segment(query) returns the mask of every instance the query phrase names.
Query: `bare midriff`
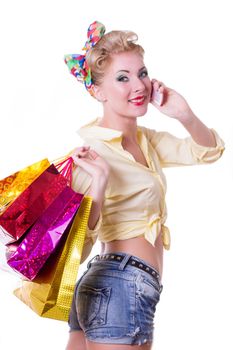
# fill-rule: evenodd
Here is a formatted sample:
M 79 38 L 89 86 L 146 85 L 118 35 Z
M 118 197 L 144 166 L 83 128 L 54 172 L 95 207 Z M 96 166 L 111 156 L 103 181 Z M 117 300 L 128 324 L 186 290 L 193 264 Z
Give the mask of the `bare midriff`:
M 103 254 L 121 252 L 127 253 L 135 256 L 143 260 L 153 267 L 159 272 L 161 278 L 162 280 L 163 260 L 163 249 L 162 234 L 160 233 L 155 242 L 155 245 L 153 246 L 142 236 L 137 237 L 124 240 L 114 240 L 110 242 L 104 242 L 104 249 L 101 253 Z

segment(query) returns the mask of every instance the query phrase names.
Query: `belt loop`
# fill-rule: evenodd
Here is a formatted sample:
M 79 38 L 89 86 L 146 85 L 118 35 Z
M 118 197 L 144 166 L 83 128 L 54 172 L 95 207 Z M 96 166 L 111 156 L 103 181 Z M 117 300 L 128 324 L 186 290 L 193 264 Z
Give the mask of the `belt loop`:
M 120 264 L 118 268 L 119 270 L 123 270 L 125 267 L 127 263 L 131 256 L 130 254 L 126 254 Z
M 96 255 L 92 258 L 90 260 L 87 265 L 88 270 L 91 266 L 91 262 L 98 256 L 100 255 L 98 254 Z

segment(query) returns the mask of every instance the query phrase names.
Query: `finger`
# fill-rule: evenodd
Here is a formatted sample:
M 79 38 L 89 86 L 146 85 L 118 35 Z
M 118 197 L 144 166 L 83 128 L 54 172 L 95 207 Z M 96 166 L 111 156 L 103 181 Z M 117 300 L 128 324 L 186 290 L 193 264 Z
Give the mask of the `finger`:
M 92 159 L 97 159 L 95 158 L 99 157 L 99 155 L 96 151 L 92 150 L 90 150 L 89 153 L 91 155 Z
M 90 162 L 91 162 L 91 159 L 82 157 L 79 157 L 78 155 L 76 156 L 71 157 L 73 158 L 74 162 L 76 165 L 80 165 L 82 167 L 84 166 L 85 168 L 85 163 Z
M 163 85 L 161 85 L 158 90 L 161 94 L 162 93 L 165 91 L 165 86 Z
M 158 90 L 159 88 L 159 81 L 155 79 L 154 78 L 152 82 L 153 85 L 153 89 Z
M 80 150 L 76 150 L 75 153 L 74 151 L 72 155 L 77 156 L 84 157 L 87 153 L 88 155 L 89 150 L 85 150 L 79 149 Z
M 82 151 L 85 151 L 90 149 L 90 146 L 80 146 L 82 147 L 78 147 L 73 150 L 74 154 L 75 153 Z
M 79 158 L 75 157 L 74 160 L 75 165 L 81 168 L 85 171 L 92 176 L 100 171 L 99 167 L 95 164 L 94 164 L 93 160 L 91 160 L 87 158 Z
M 78 155 L 82 157 L 86 157 L 84 158 L 89 159 L 93 160 L 97 158 L 98 156 L 99 158 L 99 154 L 93 150 L 88 150 L 90 151 L 83 152 L 79 152 L 79 154 Z

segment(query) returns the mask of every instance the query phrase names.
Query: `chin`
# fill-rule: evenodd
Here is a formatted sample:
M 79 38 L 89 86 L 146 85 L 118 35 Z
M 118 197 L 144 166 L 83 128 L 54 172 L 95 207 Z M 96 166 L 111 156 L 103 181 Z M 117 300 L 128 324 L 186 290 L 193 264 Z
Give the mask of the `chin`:
M 135 112 L 135 116 L 140 117 L 140 116 L 144 116 L 147 112 L 147 109 L 149 108 L 144 108 L 141 110 L 139 110 Z

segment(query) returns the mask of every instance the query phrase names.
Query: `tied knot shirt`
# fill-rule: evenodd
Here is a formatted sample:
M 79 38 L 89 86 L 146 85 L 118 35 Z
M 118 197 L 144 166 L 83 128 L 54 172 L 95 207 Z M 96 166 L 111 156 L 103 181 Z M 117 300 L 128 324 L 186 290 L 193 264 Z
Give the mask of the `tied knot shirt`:
M 167 167 L 211 163 L 219 159 L 224 150 L 224 143 L 215 130 L 211 128 L 216 140 L 216 147 L 201 146 L 194 141 L 192 137 L 178 138 L 167 132 L 154 130 L 141 126 L 137 126 L 137 135 L 138 143 L 146 160 L 148 167 L 136 161 L 132 155 L 122 147 L 122 131 L 103 127 L 97 125 L 101 118 L 97 118 L 78 129 L 78 134 L 84 140 L 83 147 L 88 145 L 110 164 L 110 174 L 105 193 L 103 205 L 99 218 L 93 230 L 87 229 L 85 243 L 94 244 L 97 238 L 102 242 L 108 242 L 114 240 L 123 240 L 143 235 L 153 246 L 158 235 L 162 232 L 163 245 L 165 249 L 170 249 L 170 232 L 165 223 L 167 216 L 167 210 L 165 201 L 166 187 L 166 180 L 162 168 Z M 78 165 L 73 172 L 73 182 L 72 186 L 75 191 L 87 194 L 92 180 L 91 176 Z

